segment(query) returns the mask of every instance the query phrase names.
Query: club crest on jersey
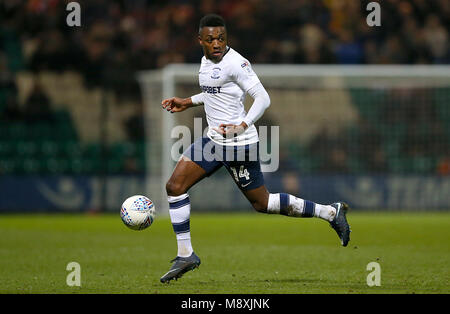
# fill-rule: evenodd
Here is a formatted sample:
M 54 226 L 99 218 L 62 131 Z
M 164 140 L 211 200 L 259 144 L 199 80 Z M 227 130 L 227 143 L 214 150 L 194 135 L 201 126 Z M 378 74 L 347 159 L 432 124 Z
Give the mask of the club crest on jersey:
M 212 79 L 219 79 L 220 77 L 220 73 L 221 69 L 217 67 L 216 67 L 214 68 L 213 68 L 211 76 Z

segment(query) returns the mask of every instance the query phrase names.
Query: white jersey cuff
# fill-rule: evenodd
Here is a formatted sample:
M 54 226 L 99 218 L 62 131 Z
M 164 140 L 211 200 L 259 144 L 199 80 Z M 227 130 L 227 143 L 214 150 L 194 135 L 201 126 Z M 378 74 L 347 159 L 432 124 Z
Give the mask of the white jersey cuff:
M 201 93 L 191 96 L 191 100 L 194 106 L 196 106 L 203 105 L 204 103 L 203 97 L 203 93 Z

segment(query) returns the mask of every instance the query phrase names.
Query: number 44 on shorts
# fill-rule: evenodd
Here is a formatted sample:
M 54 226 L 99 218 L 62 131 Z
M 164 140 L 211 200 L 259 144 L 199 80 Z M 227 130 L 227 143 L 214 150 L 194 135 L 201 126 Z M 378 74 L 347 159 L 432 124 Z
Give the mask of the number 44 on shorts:
M 241 165 L 239 171 L 239 175 L 237 172 L 235 167 L 230 167 L 234 175 L 236 182 L 239 182 L 239 179 L 245 177 L 246 180 L 248 180 L 250 179 L 250 175 L 247 169 L 245 169 L 243 165 Z

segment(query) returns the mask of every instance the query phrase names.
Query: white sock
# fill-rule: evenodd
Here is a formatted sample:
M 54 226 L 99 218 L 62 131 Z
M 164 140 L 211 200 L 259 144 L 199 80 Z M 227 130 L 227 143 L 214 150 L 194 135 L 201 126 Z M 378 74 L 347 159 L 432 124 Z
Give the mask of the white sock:
M 320 218 L 321 218 L 330 222 L 333 220 L 336 214 L 336 210 L 333 206 L 329 205 L 324 205 L 318 204 L 316 203 L 314 216 Z
M 186 232 L 188 233 L 181 233 L 176 235 L 178 249 L 177 256 L 184 257 L 188 257 L 192 254 L 193 250 L 191 242 L 190 232 Z
M 304 217 L 302 218 L 316 217 L 321 218 L 328 221 L 332 221 L 336 213 L 336 209 L 330 205 L 325 205 L 317 204 L 313 202 L 306 200 L 301 199 L 286 193 L 277 193 L 275 194 L 269 194 L 269 198 L 267 212 L 270 214 L 279 214 L 288 216 L 293 217 Z
M 169 208 L 169 213 L 175 234 L 176 234 L 178 249 L 177 256 L 184 257 L 190 256 L 193 252 L 191 241 L 190 230 L 190 202 L 188 194 L 183 194 L 179 196 L 168 196 Z

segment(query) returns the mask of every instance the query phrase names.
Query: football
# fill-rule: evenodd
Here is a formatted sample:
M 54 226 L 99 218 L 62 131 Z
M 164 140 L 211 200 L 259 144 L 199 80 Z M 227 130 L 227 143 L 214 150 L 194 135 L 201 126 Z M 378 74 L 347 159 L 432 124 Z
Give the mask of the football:
M 128 227 L 133 230 L 142 230 L 148 228 L 153 223 L 155 216 L 155 207 L 153 203 L 150 199 L 145 196 L 141 195 L 135 195 L 128 198 L 123 202 L 120 213 L 121 218 L 124 224 Z

